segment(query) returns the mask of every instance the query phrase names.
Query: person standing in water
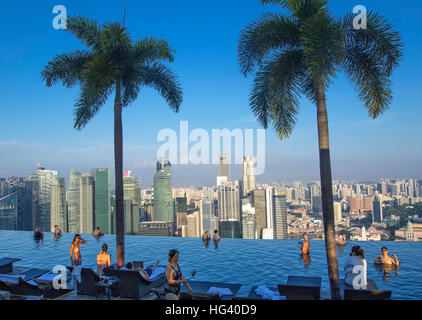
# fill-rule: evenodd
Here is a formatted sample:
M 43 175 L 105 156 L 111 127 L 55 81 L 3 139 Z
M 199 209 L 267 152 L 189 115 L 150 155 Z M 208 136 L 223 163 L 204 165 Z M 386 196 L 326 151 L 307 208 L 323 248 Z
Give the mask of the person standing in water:
M 218 248 L 218 244 L 219 244 L 221 238 L 219 234 L 218 235 L 218 230 L 214 230 L 214 233 L 213 240 L 216 248 Z
M 310 241 L 309 241 L 307 233 L 304 233 L 303 235 L 303 239 L 306 240 L 302 243 L 301 241 L 297 242 L 299 243 L 299 246 L 302 252 L 302 254 L 309 254 L 310 245 Z
M 207 249 L 209 246 L 209 244 L 211 237 L 208 232 L 208 230 L 205 230 L 205 232 L 202 237 L 202 241 L 205 245 Z
M 70 251 L 70 257 L 72 266 L 80 266 L 82 263 L 82 257 L 80 251 L 80 244 L 84 244 L 88 242 L 87 241 L 81 238 L 82 237 L 78 234 L 76 234 L 72 243 Z

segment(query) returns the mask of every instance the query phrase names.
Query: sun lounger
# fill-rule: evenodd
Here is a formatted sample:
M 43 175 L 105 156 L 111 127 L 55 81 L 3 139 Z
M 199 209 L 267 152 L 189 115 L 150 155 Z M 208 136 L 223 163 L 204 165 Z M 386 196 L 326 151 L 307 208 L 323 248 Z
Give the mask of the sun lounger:
M 79 282 L 75 280 L 77 284 L 77 294 L 79 295 L 98 296 L 98 294 L 106 292 L 104 288 L 96 287 L 93 285 L 97 282 L 101 280 L 101 279 L 97 273 L 92 269 L 88 268 L 82 268 L 81 271 L 81 282 Z M 73 267 L 67 267 L 72 273 L 73 271 Z
M 226 289 L 230 290 L 232 294 L 219 296 L 220 300 L 231 300 L 233 296 L 236 296 L 237 292 L 238 292 L 242 285 L 240 284 L 234 284 L 218 282 L 198 281 L 190 280 L 189 284 L 192 289 L 193 293 L 204 293 L 211 294 L 213 293 L 208 293 L 211 287 Z M 187 288 L 184 286 L 182 286 L 181 294 L 183 292 L 187 292 Z M 198 296 L 199 300 L 201 297 Z
M 59 275 L 54 273 L 48 273 L 50 274 L 45 274 L 37 278 L 33 279 L 33 280 L 41 291 L 44 298 L 50 299 L 54 299 L 64 295 L 74 290 L 75 289 L 71 287 L 71 275 L 68 274 L 66 280 L 66 287 L 64 288 L 57 288 L 59 289 L 54 288 L 54 283 L 53 285 L 54 279 Z
M 13 258 L 5 257 L 0 259 L 0 274 L 5 274 L 13 272 L 13 263 L 22 260 L 18 258 Z
M 250 291 L 247 297 L 248 299 L 259 300 L 269 300 L 262 297 L 262 296 L 256 293 L 256 288 L 257 290 L 258 286 L 253 286 Z M 276 287 L 268 287 L 268 289 L 274 292 L 277 292 L 278 294 L 278 288 Z
M 150 293 L 153 288 L 159 287 L 165 283 L 165 277 L 164 273 L 157 277 L 149 280 L 145 279 L 138 271 L 126 270 L 117 270 L 108 268 L 105 268 L 103 273 L 107 276 L 118 277 L 120 282 L 118 288 L 120 292 L 120 296 L 123 298 L 130 298 L 139 300 L 141 298 Z M 161 268 L 166 268 L 163 266 L 158 266 Z
M 158 300 L 166 300 L 166 294 L 164 290 L 163 289 L 153 288 L 151 290 L 152 294 L 153 293 L 157 296 Z
M 344 279 L 340 279 L 340 288 L 343 295 L 344 300 L 381 300 L 390 299 L 392 292 L 390 291 L 386 291 L 378 290 L 375 280 L 367 280 L 367 285 L 365 289 L 356 289 L 349 285 L 345 283 Z
M 289 285 L 285 285 L 279 284 L 278 287 L 279 292 L 281 296 L 285 296 L 287 301 L 288 300 L 320 300 L 320 287 L 309 286 Z

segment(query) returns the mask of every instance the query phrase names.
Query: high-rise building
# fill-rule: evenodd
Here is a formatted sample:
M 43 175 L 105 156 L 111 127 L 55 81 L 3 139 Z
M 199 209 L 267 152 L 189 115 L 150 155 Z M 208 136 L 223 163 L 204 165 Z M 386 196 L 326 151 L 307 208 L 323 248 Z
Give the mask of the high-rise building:
M 112 231 L 111 203 L 110 184 L 110 170 L 107 168 L 97 168 L 91 170 L 91 174 L 94 178 L 95 189 L 94 190 L 95 216 L 95 227 L 99 227 L 103 233 L 108 234 L 114 233 Z M 112 227 L 115 227 L 114 223 Z
M 240 225 L 240 221 L 236 220 L 229 220 L 221 221 L 220 219 L 219 224 L 219 233 L 222 239 L 223 238 L 240 238 L 241 236 Z
M 322 200 L 321 196 L 313 196 L 312 199 L 312 209 L 313 213 L 318 214 L 322 213 Z
M 157 163 L 157 171 L 154 175 L 154 221 L 170 222 L 174 223 L 173 210 L 172 185 L 172 169 L 170 161 L 166 159 L 160 159 Z
M 81 174 L 79 179 L 80 183 L 79 189 L 80 193 L 79 198 L 79 206 L 80 210 L 79 219 L 80 217 L 79 226 L 79 233 L 91 233 L 95 230 L 94 222 L 95 224 L 94 207 L 94 179 L 92 175 L 88 174 Z
M 262 189 L 258 190 L 254 190 L 252 193 L 252 203 L 255 209 L 256 227 L 257 240 L 258 239 L 263 239 L 263 229 L 267 228 L 267 220 L 266 197 L 266 190 L 260 190 Z
M 39 183 L 38 174 L 29 174 L 27 180 L 26 184 L 27 184 L 26 192 L 29 193 L 28 198 L 28 199 L 31 198 L 31 209 L 27 209 L 31 211 L 31 215 L 32 221 L 30 230 L 34 230 L 36 226 L 39 226 L 39 194 L 40 196 L 39 189 Z M 67 216 L 67 204 L 66 206 L 66 218 Z M 62 230 L 65 232 L 68 231 L 66 227 L 66 230 Z
M 68 206 L 68 229 L 70 233 L 80 233 L 80 181 L 81 173 L 72 168 L 70 176 L 67 196 Z
M 379 198 L 377 197 L 376 196 L 373 202 L 373 222 L 382 222 L 383 220 L 383 215 L 382 204 Z
M 67 206 L 66 203 L 66 193 L 65 178 L 60 178 L 54 181 L 51 186 L 51 225 L 50 229 L 52 233 L 56 224 L 63 232 L 68 232 Z
M 192 238 L 196 238 L 201 237 L 200 227 L 201 227 L 200 215 L 200 211 L 196 211 L 192 213 L 187 215 L 187 220 L 188 224 L 187 231 L 187 236 Z
M 46 231 L 50 230 L 51 224 L 51 186 L 53 182 L 57 181 L 58 177 L 57 171 L 51 170 L 47 170 L 44 168 L 38 168 L 37 172 L 39 181 L 39 226 Z
M 218 208 L 220 222 L 221 221 L 235 220 L 240 221 L 239 191 L 239 187 L 230 182 L 226 182 L 218 186 Z
M 256 228 L 255 213 L 255 209 L 252 205 L 251 200 L 248 198 L 243 198 L 242 201 L 242 238 L 245 239 L 256 239 Z
M 213 202 L 211 199 L 207 198 L 201 198 L 200 203 L 200 217 L 201 221 L 200 226 L 200 234 L 202 235 L 207 229 L 209 232 L 209 234 L 211 234 L 213 230 L 213 225 L 212 221 L 215 216 L 214 213 Z
M 17 230 L 18 212 L 18 192 L 14 192 L 4 197 L 0 198 L 0 230 Z
M 377 183 L 377 191 L 382 194 L 386 195 L 387 193 L 387 185 L 385 181 L 380 182 L 382 183 Z
M 274 239 L 287 239 L 288 235 L 287 214 L 286 198 L 285 193 L 279 193 L 273 196 L 273 210 L 274 212 L 273 219 Z
M 350 197 L 349 200 L 350 213 L 359 213 L 361 209 L 361 198 L 359 197 Z
M 242 179 L 242 197 L 246 197 L 251 191 L 256 189 L 255 174 L 254 160 L 253 157 L 246 156 L 243 158 Z
M 124 210 L 125 232 L 127 234 L 139 234 L 139 228 L 140 218 L 139 214 L 141 205 L 141 185 L 139 177 L 130 176 L 131 171 L 126 171 L 123 178 L 124 194 Z
M 362 200 L 362 208 L 361 206 L 362 211 L 368 212 L 371 211 L 372 213 L 373 209 L 373 198 L 371 197 L 363 197 Z
M 263 239 L 273 239 L 274 237 L 273 222 L 273 189 L 268 187 L 265 191 L 266 197 L 266 228 L 263 229 Z
M 339 223 L 342 219 L 342 210 L 341 203 L 339 202 L 334 202 L 334 206 L 333 204 L 334 210 L 334 220 L 335 224 Z
M 217 179 L 217 187 L 221 184 L 223 184 L 229 181 L 230 181 L 230 160 L 229 160 L 227 155 L 220 155 L 219 160 L 218 172 Z

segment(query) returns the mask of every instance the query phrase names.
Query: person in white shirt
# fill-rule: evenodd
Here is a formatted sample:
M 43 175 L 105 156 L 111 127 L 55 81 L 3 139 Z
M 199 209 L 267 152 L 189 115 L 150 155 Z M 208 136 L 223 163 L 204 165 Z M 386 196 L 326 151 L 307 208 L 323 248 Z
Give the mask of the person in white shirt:
M 345 282 L 348 286 L 352 286 L 356 289 L 362 289 L 366 288 L 367 284 L 367 264 L 366 260 L 364 256 L 364 250 L 359 247 L 361 246 L 353 246 L 351 250 L 350 256 L 347 260 L 345 264 L 344 270 L 345 276 Z

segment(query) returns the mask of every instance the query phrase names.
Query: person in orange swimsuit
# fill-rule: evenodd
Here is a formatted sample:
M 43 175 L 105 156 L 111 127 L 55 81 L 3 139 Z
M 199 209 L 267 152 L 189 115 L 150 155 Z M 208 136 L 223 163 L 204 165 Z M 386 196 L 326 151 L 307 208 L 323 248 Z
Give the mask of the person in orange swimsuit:
M 81 238 L 82 237 L 78 234 L 76 234 L 73 241 L 71 246 L 70 253 L 71 262 L 72 266 L 78 266 L 82 264 L 82 257 L 80 251 L 80 244 L 84 244 L 88 242 L 87 241 Z

